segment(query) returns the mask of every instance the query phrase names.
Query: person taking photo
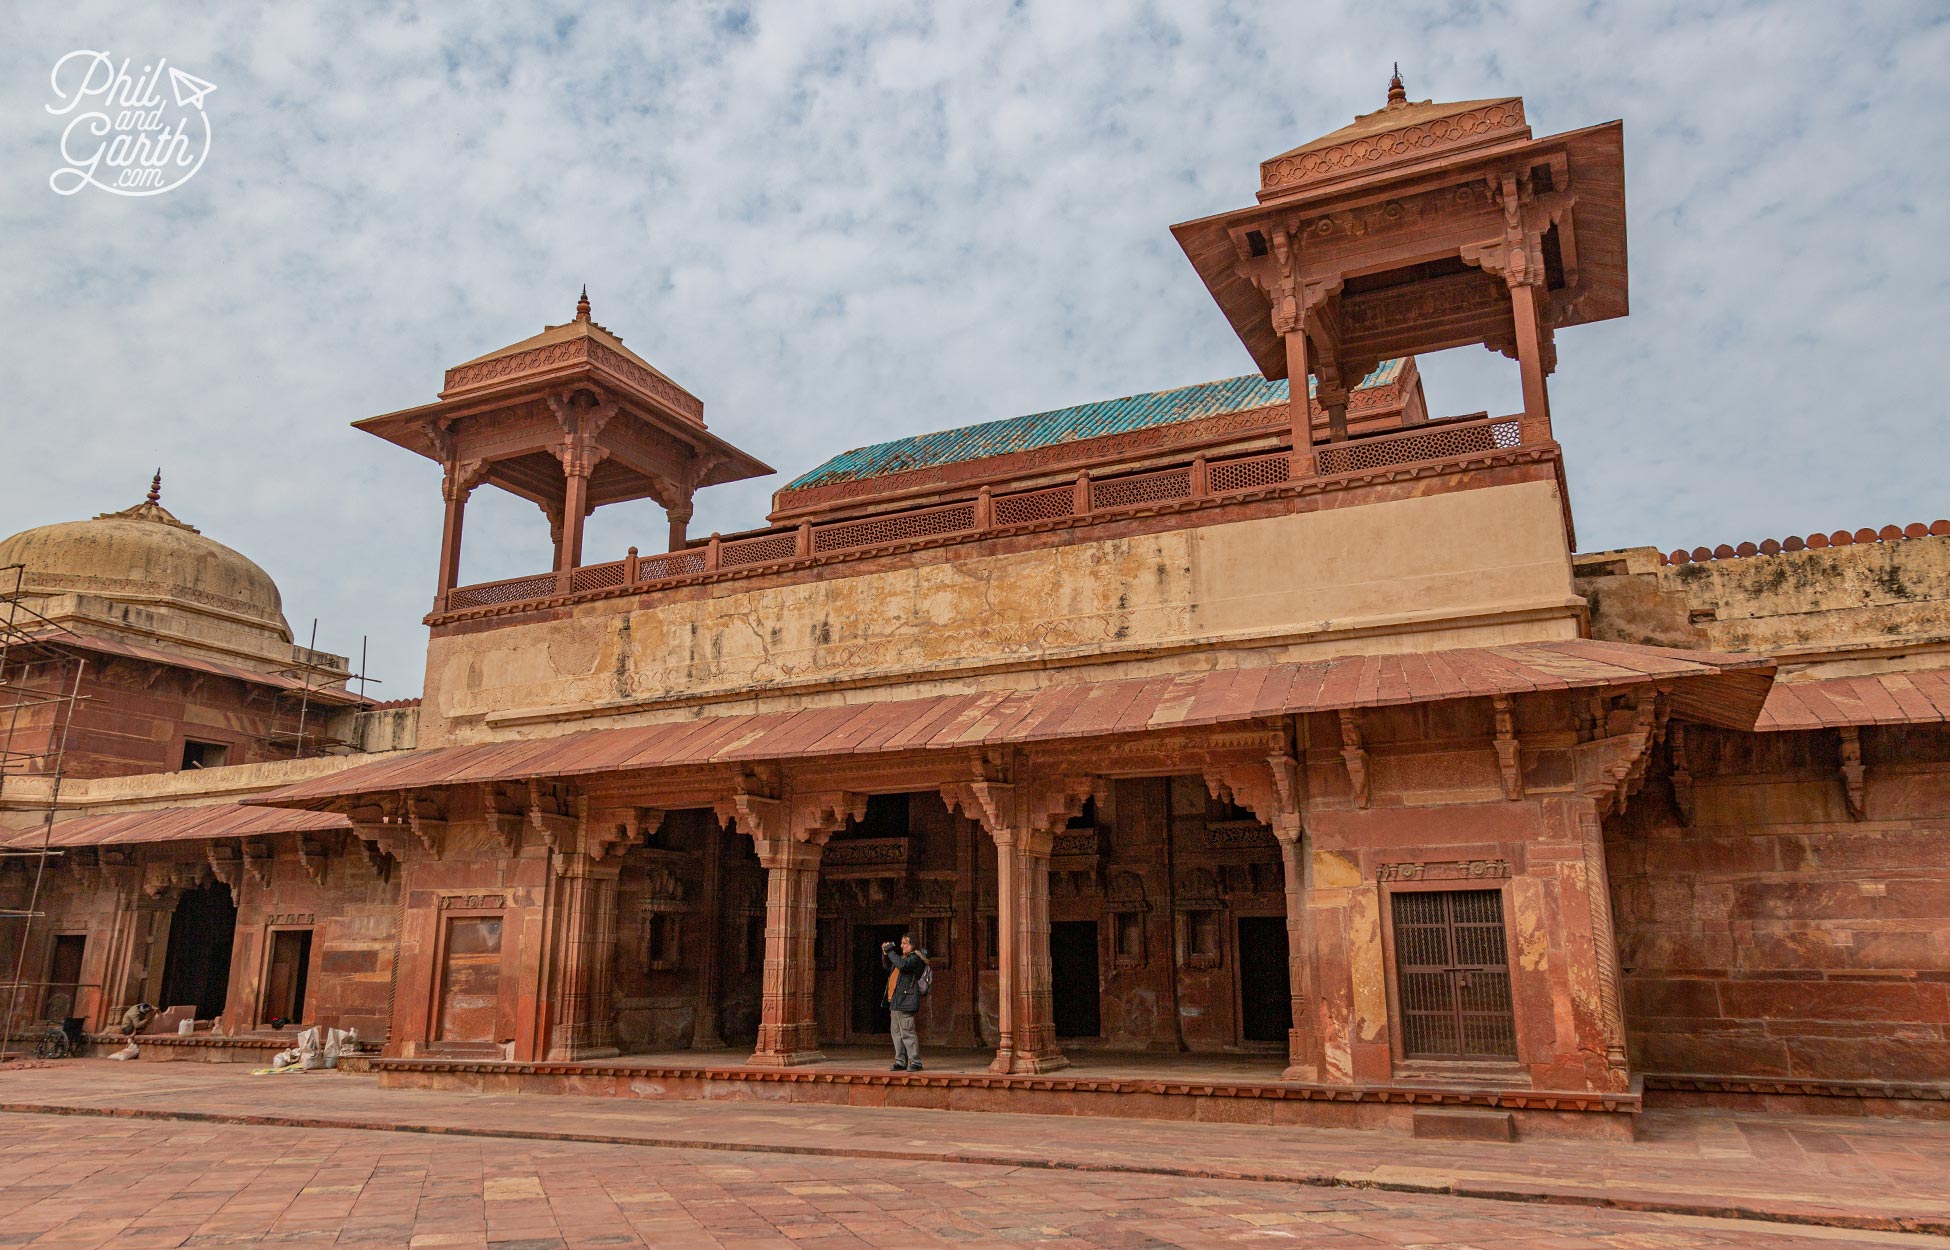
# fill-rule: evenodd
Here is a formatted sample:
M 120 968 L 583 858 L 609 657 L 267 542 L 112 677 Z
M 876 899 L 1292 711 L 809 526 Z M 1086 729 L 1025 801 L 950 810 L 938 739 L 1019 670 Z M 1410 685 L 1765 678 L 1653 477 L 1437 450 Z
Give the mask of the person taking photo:
M 902 935 L 897 946 L 892 942 L 882 943 L 882 966 L 888 973 L 886 1000 L 890 1009 L 891 1031 L 895 1057 L 891 1070 L 917 1072 L 922 1068 L 915 1018 L 926 990 L 928 965 L 925 953 L 914 946 L 911 935 Z

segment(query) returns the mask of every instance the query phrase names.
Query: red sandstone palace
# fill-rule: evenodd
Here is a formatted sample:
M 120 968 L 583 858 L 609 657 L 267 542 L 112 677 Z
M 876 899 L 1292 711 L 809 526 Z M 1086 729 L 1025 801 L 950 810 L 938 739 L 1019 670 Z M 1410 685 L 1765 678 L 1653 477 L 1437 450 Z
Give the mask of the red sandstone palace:
M 764 527 L 700 538 L 687 532 L 696 490 L 772 471 L 707 428 L 703 403 L 577 306 L 573 320 L 448 370 L 436 401 L 357 424 L 441 468 L 444 526 L 421 703 L 380 707 L 348 691 L 343 660 L 294 647 L 268 576 L 149 501 L 0 542 L 38 622 L 3 679 L 30 693 L 75 672 L 88 699 L 67 725 L 44 700 L 16 729 L 0 810 L 18 850 L 0 877 L 0 905 L 41 915 L 0 922 L 0 959 L 20 983 L 14 1028 L 72 1013 L 101 1030 L 138 999 L 175 1009 L 154 1054 L 246 1059 L 289 1043 L 280 1019 L 358 1027 L 388 1082 L 500 1082 L 659 1096 L 748 1096 L 1396 1125 L 1426 1107 L 1465 1105 L 1515 1114 L 1522 1132 L 1627 1132 L 1645 1100 L 1776 1098 L 1830 1111 L 1950 1107 L 1950 523 L 1660 554 L 1647 548 L 1578 554 L 1549 381 L 1559 332 L 1628 313 L 1623 124 L 1535 137 L 1520 99 L 1410 103 L 1397 79 L 1383 109 L 1263 163 L 1252 204 L 1172 228 L 1257 373 L 850 450 L 784 485 Z M 907 930 L 931 951 L 937 979 L 921 1031 L 949 1060 L 910 1077 L 843 1060 L 884 1033 L 877 944 Z M 505 582 L 462 584 L 465 507 L 485 487 L 534 502 L 554 539 L 554 566 Z M 1524 406 L 1510 415 L 1432 416 L 1414 356 L 1477 343 L 1514 359 Z M 582 525 L 595 507 L 648 497 L 669 515 L 664 549 L 587 560 Z M 65 780 L 34 769 L 66 732 Z

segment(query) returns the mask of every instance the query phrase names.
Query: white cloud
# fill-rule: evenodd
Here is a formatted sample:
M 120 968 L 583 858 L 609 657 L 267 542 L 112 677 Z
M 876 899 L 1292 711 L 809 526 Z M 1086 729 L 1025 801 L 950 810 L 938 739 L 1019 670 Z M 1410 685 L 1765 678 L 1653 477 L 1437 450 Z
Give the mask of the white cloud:
M 1945 11 L 1928 3 L 1568 6 L 1553 2 L 1376 4 L 891 4 L 855 3 L 497 8 L 495 14 L 271 5 L 204 16 L 182 7 L 33 6 L 0 54 L 0 318 L 5 476 L 0 532 L 127 505 L 160 461 L 171 507 L 272 570 L 299 632 L 318 614 L 324 645 L 350 651 L 367 632 L 388 695 L 416 690 L 440 515 L 434 468 L 346 427 L 349 420 L 430 400 L 445 367 L 565 318 L 586 280 L 600 320 L 705 399 L 711 425 L 790 475 L 864 441 L 1244 372 L 1251 365 L 1167 233 L 1169 223 L 1248 203 L 1259 161 L 1378 105 L 1389 62 L 1400 60 L 1415 99 L 1522 93 L 1539 133 L 1626 119 L 1634 316 L 1564 333 L 1552 396 L 1585 546 L 1690 545 L 1941 516 L 1944 444 L 1935 370 L 1949 267 Z M 83 45 L 171 60 L 216 83 L 212 160 L 190 185 L 153 201 L 51 194 L 54 128 L 41 109 L 53 60 Z M 469 577 L 530 572 L 547 544 L 538 512 L 480 502 L 469 512 Z M 1481 354 L 1431 362 L 1433 406 L 1465 411 L 1508 389 L 1507 361 Z M 731 530 L 757 523 L 778 480 L 706 492 L 697 525 Z M 591 558 L 658 542 L 654 507 L 595 519 Z

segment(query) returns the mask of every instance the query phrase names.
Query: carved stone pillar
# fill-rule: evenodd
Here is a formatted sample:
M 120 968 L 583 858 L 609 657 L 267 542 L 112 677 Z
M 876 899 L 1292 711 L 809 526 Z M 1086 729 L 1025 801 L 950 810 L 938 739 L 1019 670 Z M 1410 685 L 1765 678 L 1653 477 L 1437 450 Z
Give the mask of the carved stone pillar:
M 1539 301 L 1540 285 L 1513 282 L 1510 288 L 1524 404 L 1523 433 L 1525 443 L 1547 441 L 1552 437 L 1546 377 L 1547 373 Z
M 1296 824 L 1291 833 L 1276 827 L 1284 869 L 1285 919 L 1289 950 L 1289 987 L 1292 1023 L 1289 1032 L 1289 1060 L 1282 1079 L 1311 1081 L 1319 1079 L 1319 1063 L 1314 1051 L 1319 1029 L 1308 1027 L 1308 1013 L 1313 1010 L 1312 977 L 1313 962 L 1311 917 L 1308 910 L 1306 878 L 1307 849 Z
M 1345 386 L 1335 385 L 1331 387 L 1323 383 L 1320 388 L 1318 398 L 1328 420 L 1327 441 L 1334 443 L 1345 442 L 1348 436 L 1347 411 L 1349 392 Z
M 840 792 L 774 798 L 755 793 L 752 784 L 745 784 L 716 806 L 721 823 L 736 821 L 740 830 L 752 837 L 759 861 L 767 872 L 767 898 L 760 1023 L 756 1049 L 748 1062 L 754 1066 L 793 1066 L 821 1061 L 815 1012 L 818 871 L 825 843 L 849 820 L 865 816 L 866 796 Z
M 691 1047 L 697 1050 L 719 1050 L 727 1048 L 720 1031 L 719 1006 L 720 949 L 723 936 L 722 909 L 722 874 L 723 832 L 714 825 L 706 824 L 703 859 L 703 885 L 699 906 L 698 924 L 702 934 L 697 960 L 698 993 Z
M 687 542 L 687 527 L 693 516 L 694 510 L 692 497 L 686 493 L 680 500 L 675 500 L 665 505 L 668 524 L 668 550 L 674 552 L 682 550 Z
M 998 905 L 1006 908 L 1013 899 L 1012 915 L 1002 918 L 1011 935 L 1003 938 L 1000 963 L 1004 1001 L 1014 998 L 1014 1029 L 1008 1071 L 1019 1073 L 1042 1073 L 1067 1067 L 1070 1063 L 1057 1047 L 1054 1033 L 1049 908 L 1049 865 L 1054 833 L 1047 829 L 999 831 L 995 834 L 1000 855 L 1006 837 L 1013 845 L 1010 860 L 1014 880 L 1002 884 Z M 999 1051 L 993 1070 L 999 1071 L 1004 1055 Z
M 442 598 L 441 607 L 445 607 L 444 596 L 459 583 L 460 556 L 465 507 L 469 492 L 459 486 L 456 466 L 448 465 L 443 481 L 443 493 L 445 510 L 437 591 Z
M 551 447 L 564 471 L 564 493 L 561 515 L 561 534 L 557 544 L 556 572 L 565 572 L 581 565 L 584 519 L 593 509 L 588 494 L 590 477 L 609 451 L 596 441 L 617 410 L 614 405 L 580 391 L 577 396 L 549 395 L 549 405 L 563 431 L 563 439 Z
M 449 457 L 444 464 L 442 490 L 445 506 L 438 586 L 438 606 L 445 608 L 444 596 L 459 583 L 463 528 L 465 507 L 472 490 L 481 480 L 485 466 L 481 460 L 463 461 Z M 450 446 L 452 437 L 442 435 Z
M 981 821 L 998 848 L 998 1050 L 990 1069 L 994 1073 L 1041 1073 L 1069 1066 L 1056 1044 L 1054 1031 L 1049 912 L 1049 864 L 1056 826 L 1079 812 L 1093 791 L 1089 777 L 1067 777 L 1012 784 L 979 777 L 975 781 L 943 787 L 944 800 Z
M 821 1061 L 814 1008 L 818 870 L 824 843 L 787 838 L 760 838 L 757 842 L 758 858 L 767 871 L 767 903 L 760 1025 L 756 1048 L 749 1061 L 754 1066 L 793 1066 Z
M 571 1061 L 613 1056 L 619 1053 L 614 1040 L 613 993 L 617 884 L 621 866 L 619 858 L 597 859 L 579 850 L 557 851 L 552 855 L 557 903 L 554 930 L 555 959 L 551 1001 L 548 1060 Z
M 1566 801 L 1571 835 L 1582 855 L 1577 874 L 1582 885 L 1591 938 L 1592 971 L 1597 990 L 1596 1031 L 1604 1049 L 1604 1082 L 1610 1090 L 1623 1090 L 1629 1086 L 1629 1068 L 1620 987 L 1620 974 L 1602 823 L 1606 812 L 1622 813 L 1645 776 L 1653 752 L 1662 737 L 1669 710 L 1663 691 L 1639 691 L 1629 727 L 1618 726 L 1618 711 L 1599 717 L 1597 732 L 1616 731 L 1576 747 L 1577 797 Z
M 563 531 L 558 550 L 558 572 L 574 569 L 581 564 L 584 521 L 589 510 L 588 497 L 589 469 L 575 460 L 565 459 L 565 491 L 563 511 Z
M 1576 803 L 1576 819 L 1583 850 L 1583 876 L 1588 898 L 1609 1087 L 1615 1091 L 1629 1088 L 1629 1070 L 1620 986 L 1620 975 L 1600 812 L 1596 803 L 1587 799 Z
M 1291 1018 L 1288 1065 L 1283 1079 L 1309 1081 L 1320 1078 L 1319 1030 L 1308 1014 L 1315 1010 L 1313 928 L 1308 902 L 1308 849 L 1305 837 L 1303 766 L 1291 742 L 1275 745 L 1263 759 L 1215 765 L 1206 770 L 1207 786 L 1217 795 L 1249 809 L 1272 829 L 1282 855 Z
M 1294 476 L 1313 476 L 1313 434 L 1309 388 L 1309 366 L 1306 337 L 1302 320 L 1295 311 L 1290 317 L 1282 317 L 1276 312 L 1274 325 L 1281 334 L 1286 350 L 1289 387 L 1289 419 L 1293 442 Z

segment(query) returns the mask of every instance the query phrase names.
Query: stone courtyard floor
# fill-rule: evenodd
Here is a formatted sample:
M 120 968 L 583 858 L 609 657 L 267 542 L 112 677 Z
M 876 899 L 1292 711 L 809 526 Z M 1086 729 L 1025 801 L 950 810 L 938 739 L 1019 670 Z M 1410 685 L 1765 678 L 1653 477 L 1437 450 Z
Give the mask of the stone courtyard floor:
M 242 1066 L 85 1060 L 0 1071 L 0 1246 L 310 1246 L 559 1248 L 1052 1246 L 1139 1248 L 1230 1246 L 1616 1247 L 1950 1245 L 1950 1123 L 1650 1111 L 1639 1142 L 1442 1143 L 1363 1132 L 735 1102 L 680 1102 L 379 1089 L 372 1076 L 331 1073 L 252 1078 Z

